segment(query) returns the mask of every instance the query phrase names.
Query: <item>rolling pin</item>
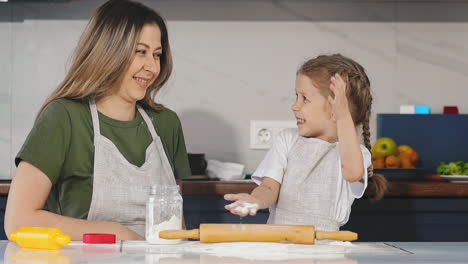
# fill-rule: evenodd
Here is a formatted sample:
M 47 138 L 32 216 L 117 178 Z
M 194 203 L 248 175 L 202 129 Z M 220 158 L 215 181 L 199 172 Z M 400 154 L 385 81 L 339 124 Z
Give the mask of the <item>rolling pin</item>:
M 234 242 L 285 242 L 301 244 L 315 244 L 315 239 L 320 240 L 328 239 L 331 240 L 350 241 L 357 240 L 358 236 L 357 233 L 346 231 L 327 232 L 321 231 L 315 231 L 315 227 L 311 225 L 284 225 L 262 224 L 201 224 L 199 229 L 185 230 L 166 230 L 159 233 L 160 238 L 167 239 L 196 239 L 203 243 Z

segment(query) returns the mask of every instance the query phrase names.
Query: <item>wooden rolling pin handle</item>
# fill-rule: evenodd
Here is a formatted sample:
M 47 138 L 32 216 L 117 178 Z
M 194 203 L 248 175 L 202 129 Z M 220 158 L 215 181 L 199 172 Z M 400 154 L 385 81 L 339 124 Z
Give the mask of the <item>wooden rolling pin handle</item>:
M 193 239 L 200 240 L 199 229 L 193 229 L 191 230 L 169 230 L 161 231 L 159 234 L 160 238 L 167 239 Z
M 319 240 L 323 240 L 330 239 L 328 240 L 348 241 L 353 241 L 358 239 L 358 234 L 354 232 L 348 231 L 327 232 L 323 231 L 316 231 L 316 239 Z

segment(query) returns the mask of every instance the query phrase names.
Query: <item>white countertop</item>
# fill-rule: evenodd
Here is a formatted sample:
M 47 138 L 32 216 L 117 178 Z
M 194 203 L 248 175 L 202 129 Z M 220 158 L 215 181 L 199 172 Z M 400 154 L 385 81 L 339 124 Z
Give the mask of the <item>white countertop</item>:
M 228 243 L 202 244 L 192 241 L 174 245 L 150 245 L 143 241 L 120 241 L 116 244 L 110 245 L 90 245 L 75 241 L 55 251 L 22 249 L 14 242 L 0 241 L 0 249 L 4 263 L 144 263 L 148 264 L 165 263 L 202 264 L 243 263 L 328 263 L 346 263 L 350 264 L 365 263 L 468 263 L 468 242 L 377 242 L 373 243 L 363 242 L 310 245 L 302 245 L 271 243 Z

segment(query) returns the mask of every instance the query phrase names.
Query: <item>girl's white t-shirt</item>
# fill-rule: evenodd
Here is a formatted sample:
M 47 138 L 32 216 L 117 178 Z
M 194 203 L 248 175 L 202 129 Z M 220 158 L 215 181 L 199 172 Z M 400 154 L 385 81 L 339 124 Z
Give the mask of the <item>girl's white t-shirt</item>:
M 278 134 L 275 139 L 271 148 L 252 176 L 252 180 L 258 185 L 260 185 L 263 177 L 269 177 L 281 183 L 288 164 L 287 156 L 289 152 L 294 145 L 296 141 L 300 136 L 297 128 L 291 128 L 289 129 L 285 129 Z M 352 204 L 356 198 L 361 198 L 363 195 L 367 186 L 367 168 L 371 166 L 372 161 L 371 154 L 367 148 L 363 145 L 361 145 L 361 151 L 363 156 L 364 176 L 360 181 L 354 182 L 349 182 L 342 177 L 341 170 L 339 170 L 339 175 L 337 183 L 337 191 L 335 203 L 335 220 L 339 222 L 342 225 L 346 224 Z M 337 160 L 339 168 L 341 168 L 341 160 Z

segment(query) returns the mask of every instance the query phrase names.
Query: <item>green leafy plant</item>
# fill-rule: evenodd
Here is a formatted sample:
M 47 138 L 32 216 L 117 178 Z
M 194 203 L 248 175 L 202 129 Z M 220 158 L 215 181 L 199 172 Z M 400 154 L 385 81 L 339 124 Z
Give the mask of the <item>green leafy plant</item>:
M 441 162 L 437 169 L 437 174 L 442 175 L 468 175 L 468 163 L 467 163 L 463 161 L 458 161 L 454 162 L 449 162 L 447 165 L 445 162 Z

